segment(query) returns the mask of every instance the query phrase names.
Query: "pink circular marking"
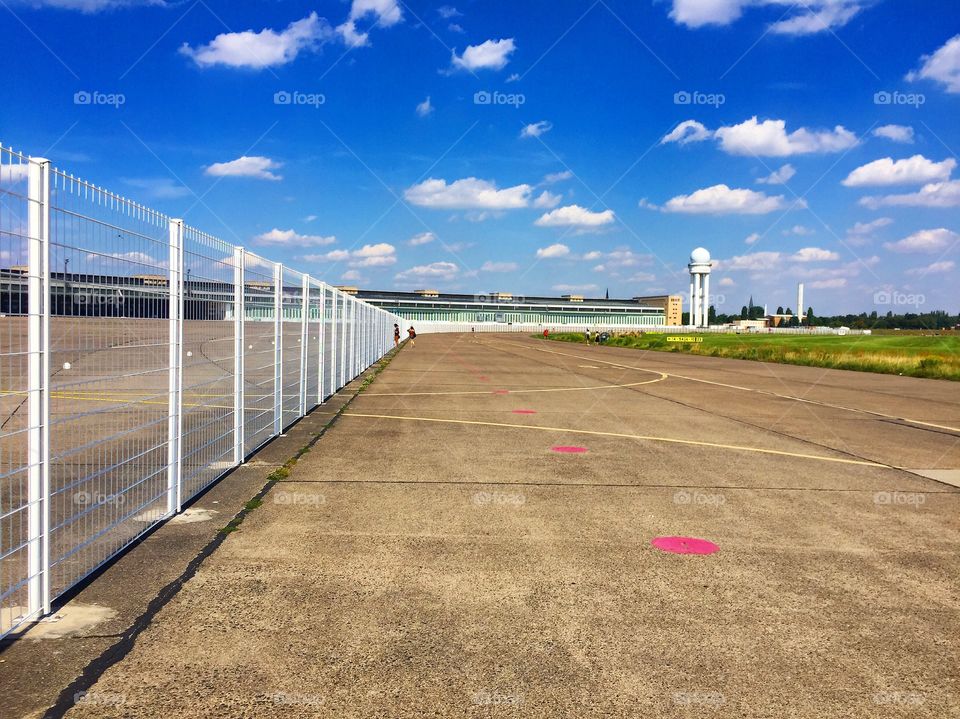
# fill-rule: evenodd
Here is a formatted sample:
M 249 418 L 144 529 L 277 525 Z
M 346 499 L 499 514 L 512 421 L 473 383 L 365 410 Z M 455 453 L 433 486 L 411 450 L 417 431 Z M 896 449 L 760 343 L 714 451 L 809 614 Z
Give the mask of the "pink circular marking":
M 586 447 L 572 446 L 555 446 L 551 448 L 552 451 L 560 453 L 584 453 L 588 451 Z
M 481 381 L 485 381 L 483 382 L 489 381 L 489 377 L 481 375 L 477 378 Z
M 688 554 L 707 555 L 719 551 L 719 546 L 707 540 L 690 537 L 657 537 L 651 540 L 651 544 L 662 551 L 680 554 Z
M 514 409 L 511 413 L 525 415 L 529 415 L 536 414 L 536 410 L 526 409 Z
M 505 389 L 498 389 L 493 391 L 494 394 L 503 395 L 509 394 L 509 390 Z

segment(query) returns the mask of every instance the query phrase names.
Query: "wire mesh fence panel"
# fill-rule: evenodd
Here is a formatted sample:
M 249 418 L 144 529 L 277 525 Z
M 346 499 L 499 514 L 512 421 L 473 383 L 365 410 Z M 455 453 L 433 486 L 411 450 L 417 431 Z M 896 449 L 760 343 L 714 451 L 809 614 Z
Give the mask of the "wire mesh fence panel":
M 169 402 L 169 222 L 166 216 L 58 171 L 51 171 L 49 220 L 51 283 L 49 398 L 50 503 L 49 507 L 50 589 L 55 596 L 76 583 L 148 529 L 167 513 L 168 418 Z
M 281 380 L 282 429 L 286 428 L 300 416 L 300 398 L 301 384 L 303 297 L 302 274 L 284 267 L 283 271 L 281 328 L 282 336 Z
M 183 227 L 183 316 L 181 420 L 181 495 L 184 500 L 195 495 L 234 465 L 234 376 L 236 368 L 235 348 L 234 251 L 231 245 L 188 226 Z
M 31 533 L 31 512 L 35 524 L 40 509 L 39 498 L 31 493 L 30 460 L 28 453 L 28 432 L 39 430 L 39 422 L 31 422 L 28 404 L 30 388 L 29 363 L 31 353 L 28 338 L 29 308 L 27 303 L 29 214 L 28 187 L 29 164 L 24 156 L 0 147 L 0 258 L 4 262 L 0 274 L 0 404 L 2 416 L 0 427 L 0 537 L 3 543 L 0 558 L 0 635 L 16 626 L 30 615 L 30 580 L 38 580 L 40 568 L 35 562 L 39 539 L 36 531 Z
M 336 293 L 332 288 L 326 287 L 324 294 L 324 343 L 323 348 L 324 378 L 324 398 L 331 396 L 336 390 L 337 365 L 335 323 L 335 303 Z
M 244 454 L 248 454 L 271 438 L 274 427 L 275 337 L 275 297 L 274 264 L 255 255 L 246 252 L 244 271 Z

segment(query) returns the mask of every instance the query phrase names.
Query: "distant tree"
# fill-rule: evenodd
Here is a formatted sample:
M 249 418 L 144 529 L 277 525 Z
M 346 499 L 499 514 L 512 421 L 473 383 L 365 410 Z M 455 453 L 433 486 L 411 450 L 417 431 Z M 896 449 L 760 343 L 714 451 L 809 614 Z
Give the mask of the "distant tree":
M 717 324 L 717 315 L 715 307 L 711 304 L 708 308 L 708 324 Z
M 784 314 L 784 309 L 782 306 L 778 306 L 776 311 L 776 315 L 777 314 L 781 315 Z
M 788 307 L 787 307 L 785 311 L 779 313 L 783 314 L 792 315 L 793 313 L 792 309 Z
M 808 307 L 806 314 L 806 324 L 809 326 L 814 326 L 816 319 L 815 319 L 812 307 Z
M 748 319 L 749 317 L 749 310 L 747 306 L 746 305 L 742 307 L 740 314 L 740 318 L 743 319 Z

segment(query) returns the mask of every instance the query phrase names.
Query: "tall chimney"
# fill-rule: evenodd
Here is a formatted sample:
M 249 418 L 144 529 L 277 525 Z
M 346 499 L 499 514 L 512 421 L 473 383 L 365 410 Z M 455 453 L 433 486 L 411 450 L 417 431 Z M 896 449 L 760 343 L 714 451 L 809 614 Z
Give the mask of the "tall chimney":
M 799 283 L 798 286 L 797 307 L 796 312 L 800 322 L 802 323 L 805 316 L 803 305 L 804 298 L 803 297 L 804 291 L 804 287 L 803 283 Z

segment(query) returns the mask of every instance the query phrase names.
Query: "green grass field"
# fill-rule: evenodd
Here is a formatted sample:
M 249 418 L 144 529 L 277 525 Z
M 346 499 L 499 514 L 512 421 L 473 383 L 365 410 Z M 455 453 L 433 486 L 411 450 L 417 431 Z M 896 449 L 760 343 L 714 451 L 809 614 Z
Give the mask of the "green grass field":
M 944 332 L 938 336 L 913 334 L 907 335 L 777 335 L 715 334 L 685 335 L 624 333 L 612 335 L 607 344 L 646 350 L 689 353 L 710 356 L 792 364 L 960 381 L 960 333 Z M 550 336 L 553 340 L 584 343 L 584 335 L 580 333 L 558 333 Z M 702 337 L 702 342 L 668 342 L 667 337 Z

